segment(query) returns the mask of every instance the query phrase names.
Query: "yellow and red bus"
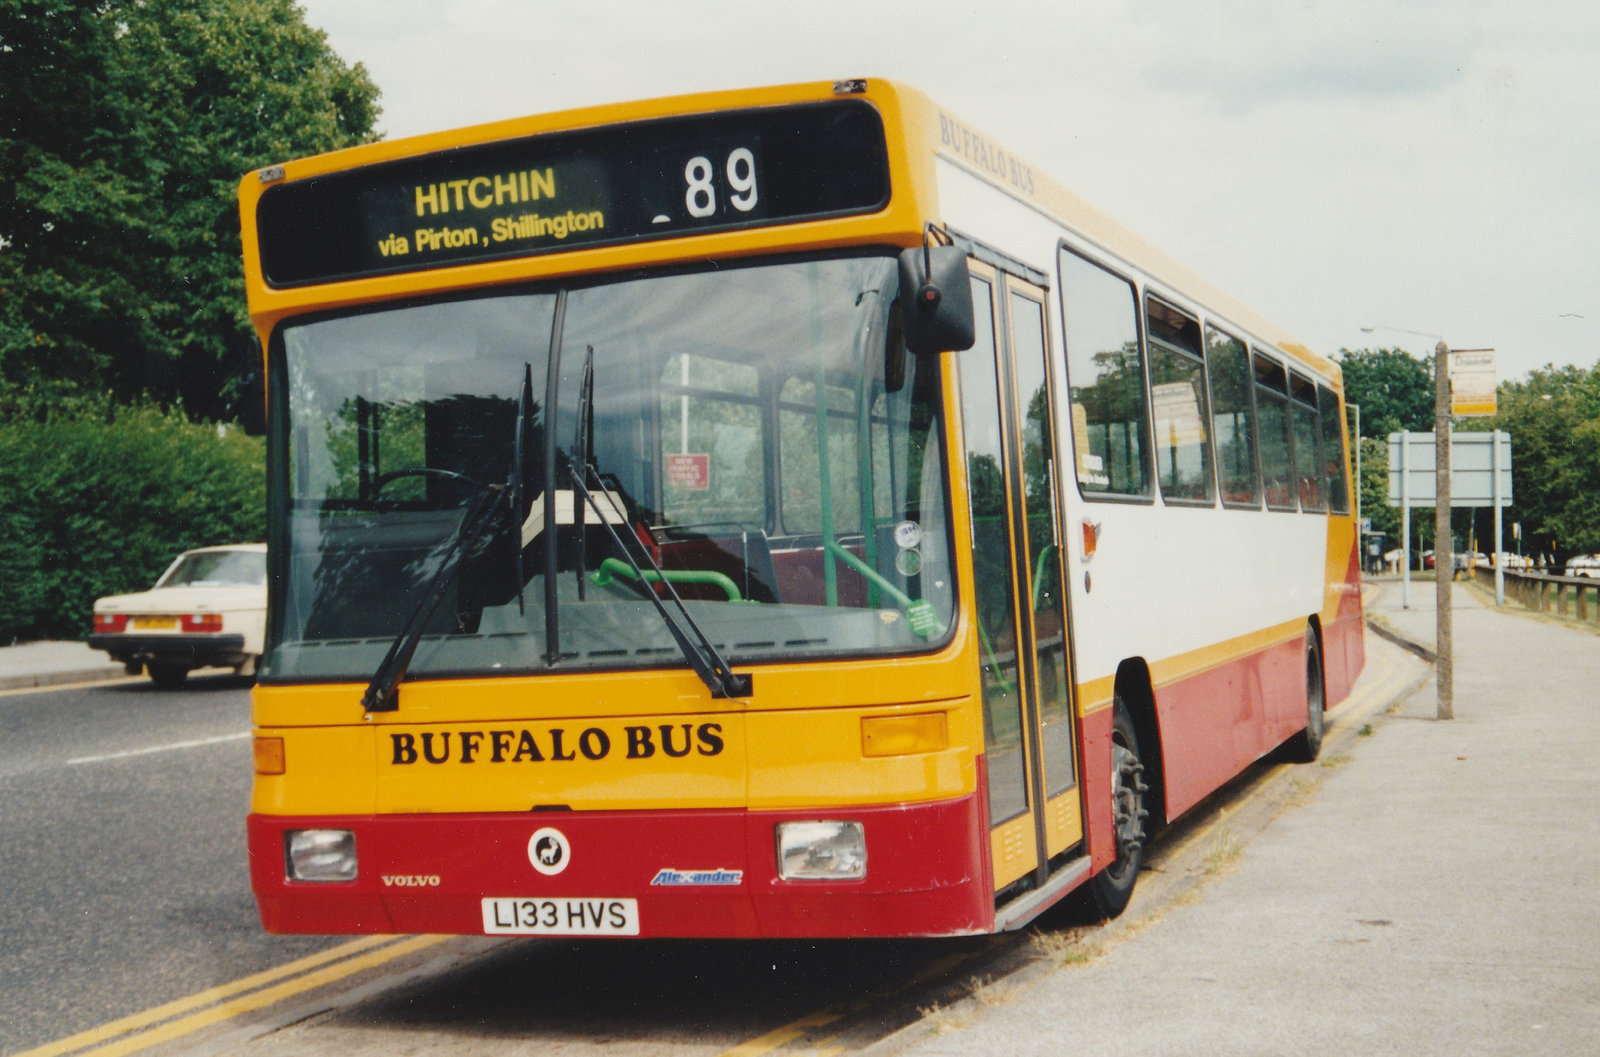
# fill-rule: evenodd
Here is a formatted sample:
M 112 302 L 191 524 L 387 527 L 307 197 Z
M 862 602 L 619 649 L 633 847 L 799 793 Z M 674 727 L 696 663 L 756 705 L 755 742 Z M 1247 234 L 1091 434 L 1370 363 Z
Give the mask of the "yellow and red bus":
M 253 700 L 255 779 L 248 827 L 253 889 L 268 931 L 714 937 L 933 936 L 1014 929 L 1074 890 L 1109 915 L 1128 901 L 1149 833 L 1279 747 L 1314 758 L 1326 709 L 1346 696 L 1364 661 L 1347 441 L 1338 368 L 1162 255 L 918 91 L 882 80 L 846 80 L 597 107 L 364 146 L 259 169 L 240 184 L 247 291 L 268 377 L 270 631 Z

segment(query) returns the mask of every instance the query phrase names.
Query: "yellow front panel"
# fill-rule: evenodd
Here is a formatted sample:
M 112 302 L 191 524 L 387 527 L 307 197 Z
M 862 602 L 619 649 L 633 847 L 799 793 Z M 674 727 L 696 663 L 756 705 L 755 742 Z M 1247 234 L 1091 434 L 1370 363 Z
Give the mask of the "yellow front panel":
M 745 796 L 745 717 L 686 714 L 634 719 L 579 719 L 424 725 L 387 725 L 377 733 L 375 765 L 378 813 L 527 811 L 542 806 L 560 806 L 578 810 L 661 808 L 716 808 L 740 806 Z
M 926 713 L 926 704 L 871 709 L 841 708 L 783 712 L 691 713 L 649 716 L 506 719 L 445 723 L 385 722 L 346 727 L 261 728 L 258 733 L 285 739 L 286 774 L 256 777 L 254 811 L 271 814 L 525 811 L 556 804 L 576 810 L 677 809 L 747 807 L 758 809 L 915 802 L 969 795 L 976 790 L 974 723 L 968 701 L 957 701 L 945 711 L 949 744 L 937 751 L 865 757 L 862 740 L 862 719 Z
M 861 720 L 866 715 L 894 714 L 853 709 L 835 709 L 800 712 L 756 713 L 747 718 L 750 771 L 749 806 L 754 809 L 775 809 L 827 804 L 881 804 L 949 798 L 973 792 L 977 788 L 973 745 L 954 740 L 958 724 L 952 724 L 952 743 L 939 752 L 865 758 L 862 751 Z
M 371 764 L 375 751 L 375 732 L 371 726 L 294 728 L 260 728 L 256 734 L 283 738 L 285 773 L 271 776 L 255 775 L 251 810 L 257 813 L 280 815 L 313 814 L 371 814 L 376 804 L 375 773 Z

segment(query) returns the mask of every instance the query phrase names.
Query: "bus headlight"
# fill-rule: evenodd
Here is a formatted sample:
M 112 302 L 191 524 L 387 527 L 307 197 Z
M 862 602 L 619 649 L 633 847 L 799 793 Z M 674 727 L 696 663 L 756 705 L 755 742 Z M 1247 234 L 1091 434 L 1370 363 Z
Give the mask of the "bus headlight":
M 292 880 L 316 882 L 337 882 L 354 880 L 357 875 L 357 861 L 354 834 L 348 830 L 297 830 L 287 832 L 285 839 L 286 844 L 288 876 Z
M 860 822 L 842 821 L 781 822 L 777 827 L 777 852 L 779 877 L 786 880 L 855 880 L 864 878 L 866 873 L 866 851 L 863 826 Z

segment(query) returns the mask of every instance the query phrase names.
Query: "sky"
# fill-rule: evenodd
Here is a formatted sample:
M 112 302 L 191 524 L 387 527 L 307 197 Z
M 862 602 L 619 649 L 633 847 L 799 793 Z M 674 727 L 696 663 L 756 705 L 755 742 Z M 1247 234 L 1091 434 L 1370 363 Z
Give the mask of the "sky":
M 1600 361 L 1600 5 L 1590 0 L 1018 0 L 805 0 L 300 0 L 307 18 L 347 63 L 361 62 L 382 92 L 379 127 L 391 138 L 551 110 L 694 91 L 855 77 L 886 77 L 911 83 L 1318 351 L 1395 346 L 1425 356 L 1441 338 L 1454 348 L 1495 348 L 1500 380 L 1515 380 L 1546 364 L 1592 366 Z

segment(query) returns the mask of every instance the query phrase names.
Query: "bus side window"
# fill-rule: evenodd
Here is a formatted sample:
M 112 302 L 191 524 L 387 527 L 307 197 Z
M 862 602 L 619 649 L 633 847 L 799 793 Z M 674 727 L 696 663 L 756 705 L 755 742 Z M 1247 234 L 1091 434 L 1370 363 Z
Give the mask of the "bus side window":
M 1210 444 L 1206 424 L 1208 417 L 1199 321 L 1156 298 L 1146 298 L 1146 315 L 1152 416 L 1154 420 L 1156 468 L 1163 499 L 1169 501 L 1212 503 L 1213 481 Z
M 1207 364 L 1212 404 L 1212 426 L 1216 447 L 1218 474 L 1224 505 L 1260 507 L 1261 488 L 1257 456 L 1257 435 L 1254 408 L 1251 396 L 1252 377 L 1248 353 L 1242 342 L 1209 326 L 1206 333 Z
M 1344 439 L 1341 423 L 1341 405 L 1338 396 L 1327 388 L 1319 385 L 1317 394 L 1321 420 L 1322 450 L 1326 471 L 1326 481 L 1329 510 L 1335 514 L 1350 514 L 1350 499 L 1345 474 Z
M 1320 451 L 1320 429 L 1315 384 L 1297 372 L 1290 372 L 1291 406 L 1294 469 L 1301 509 L 1307 512 L 1322 512 L 1326 510 L 1324 487 L 1325 468 Z
M 1289 406 L 1286 371 L 1282 364 L 1258 351 L 1252 360 L 1255 383 L 1254 390 L 1257 415 L 1260 427 L 1259 436 L 1261 470 L 1266 504 L 1270 510 L 1297 510 L 1294 485 Z
M 1150 495 L 1150 464 L 1148 418 L 1138 324 L 1137 301 L 1133 285 L 1063 247 L 1058 253 L 1076 470 L 1080 489 L 1087 497 L 1106 495 L 1145 497 Z

